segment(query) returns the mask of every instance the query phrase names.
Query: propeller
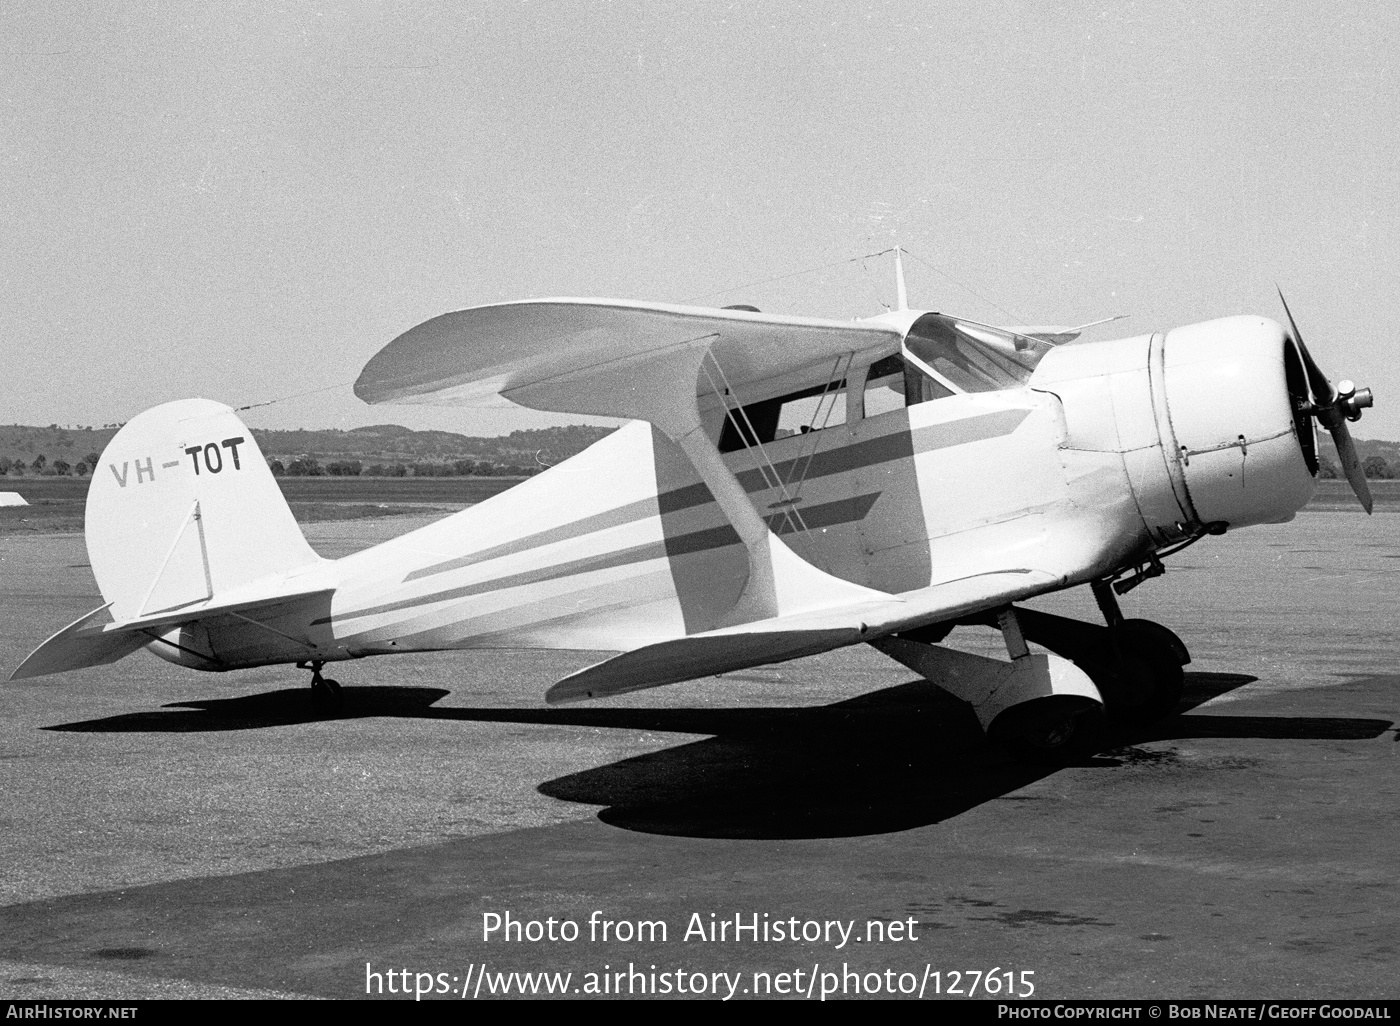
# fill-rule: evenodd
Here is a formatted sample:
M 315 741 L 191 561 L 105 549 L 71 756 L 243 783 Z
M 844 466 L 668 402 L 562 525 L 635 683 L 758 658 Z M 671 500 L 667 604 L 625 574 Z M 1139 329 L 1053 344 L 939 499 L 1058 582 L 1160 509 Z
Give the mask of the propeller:
M 1374 405 L 1370 388 L 1357 389 L 1353 382 L 1344 379 L 1335 388 L 1308 351 L 1280 288 L 1279 295 L 1290 325 L 1292 336 L 1302 358 L 1312 395 L 1311 412 L 1332 436 L 1346 477 L 1362 506 L 1369 515 L 1372 511 L 1373 500 L 1347 424 L 1359 420 L 1363 409 Z

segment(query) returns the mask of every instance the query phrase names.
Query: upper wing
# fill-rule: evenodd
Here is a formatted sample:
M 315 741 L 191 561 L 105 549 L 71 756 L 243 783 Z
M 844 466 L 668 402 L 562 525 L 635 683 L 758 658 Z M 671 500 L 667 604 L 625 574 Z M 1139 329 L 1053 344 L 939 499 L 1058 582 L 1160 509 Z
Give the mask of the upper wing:
M 1064 578 L 1043 570 L 1017 569 L 985 573 L 948 581 L 882 600 L 854 603 L 830 609 L 781 616 L 650 645 L 614 657 L 563 678 L 547 692 L 546 701 L 556 703 L 616 695 L 754 666 L 793 659 L 872 639 L 904 629 L 950 619 L 1034 595 L 1061 584 Z
M 614 395 L 618 365 L 643 366 L 681 347 L 703 342 L 734 386 L 776 378 L 850 354 L 884 355 L 897 349 L 903 333 L 898 325 L 878 322 L 852 322 L 606 299 L 548 299 L 483 306 L 441 315 L 410 330 L 382 349 L 365 367 L 355 385 L 356 395 L 369 404 L 392 402 L 462 405 L 487 405 L 498 395 L 535 409 L 580 413 L 577 395 L 592 383 Z M 702 375 L 696 395 L 710 391 Z M 627 416 L 625 397 L 618 415 Z

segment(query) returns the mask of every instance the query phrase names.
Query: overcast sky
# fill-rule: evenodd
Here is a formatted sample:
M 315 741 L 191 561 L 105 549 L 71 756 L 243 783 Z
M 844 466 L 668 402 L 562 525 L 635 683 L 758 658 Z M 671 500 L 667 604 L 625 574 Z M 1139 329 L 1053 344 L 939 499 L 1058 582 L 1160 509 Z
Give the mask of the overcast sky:
M 1128 312 L 1115 334 L 1133 334 L 1241 311 L 1280 317 L 1273 282 L 1282 284 L 1310 347 L 1334 380 L 1349 376 L 1377 392 L 1358 436 L 1400 438 L 1398 153 L 1400 8 L 1386 3 L 905 3 L 669 3 L 127 4 L 0 2 L 0 211 L 0 422 L 106 424 L 170 399 L 201 394 L 236 406 L 336 386 L 246 413 L 253 427 L 354 426 L 385 421 L 481 433 L 581 419 L 536 414 L 362 406 L 349 389 L 362 364 L 397 334 L 448 309 L 533 296 L 581 296 L 755 304 L 764 310 L 845 318 L 875 314 L 894 299 L 889 257 L 722 291 L 901 244 L 921 260 L 908 263 L 911 305 L 1002 323 L 1075 323 Z

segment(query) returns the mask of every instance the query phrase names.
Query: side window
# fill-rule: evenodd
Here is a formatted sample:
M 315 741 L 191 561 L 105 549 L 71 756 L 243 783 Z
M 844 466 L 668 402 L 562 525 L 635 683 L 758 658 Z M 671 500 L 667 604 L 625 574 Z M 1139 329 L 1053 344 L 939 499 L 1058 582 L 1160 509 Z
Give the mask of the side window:
M 720 453 L 735 451 L 752 445 L 844 424 L 846 419 L 845 380 L 830 386 L 819 386 L 743 406 L 742 413 L 733 410 L 726 418 L 718 446 Z
M 781 406 L 775 438 L 781 438 L 844 424 L 846 420 L 846 394 L 844 387 L 828 391 L 824 396 L 820 394 L 786 401 Z
M 905 383 L 906 405 L 910 406 L 950 396 L 956 394 L 941 382 L 913 366 L 905 365 Z
M 905 371 L 902 359 L 896 355 L 881 360 L 871 366 L 866 379 L 864 402 L 867 419 L 905 407 Z
M 936 380 L 910 366 L 899 356 L 895 354 L 872 365 L 867 378 L 865 396 L 865 417 L 870 418 L 904 407 L 952 395 L 952 391 Z

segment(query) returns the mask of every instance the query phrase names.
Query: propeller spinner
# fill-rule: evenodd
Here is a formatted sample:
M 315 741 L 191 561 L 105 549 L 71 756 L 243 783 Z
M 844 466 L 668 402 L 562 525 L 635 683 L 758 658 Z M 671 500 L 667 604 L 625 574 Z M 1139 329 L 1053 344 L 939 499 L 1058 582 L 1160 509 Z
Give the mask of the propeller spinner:
M 1291 331 L 1304 365 L 1312 397 L 1311 412 L 1332 436 L 1345 474 L 1355 494 L 1368 515 L 1372 512 L 1373 499 L 1346 422 L 1359 420 L 1363 409 L 1373 406 L 1373 397 L 1369 388 L 1358 389 L 1350 380 L 1342 380 L 1336 389 L 1309 353 L 1280 289 L 1279 296 L 1288 319 Z

